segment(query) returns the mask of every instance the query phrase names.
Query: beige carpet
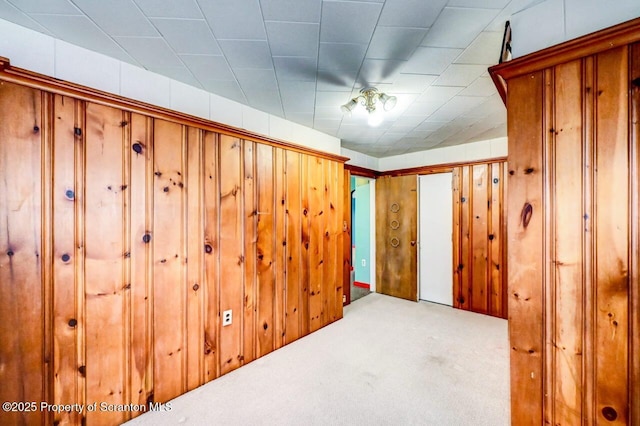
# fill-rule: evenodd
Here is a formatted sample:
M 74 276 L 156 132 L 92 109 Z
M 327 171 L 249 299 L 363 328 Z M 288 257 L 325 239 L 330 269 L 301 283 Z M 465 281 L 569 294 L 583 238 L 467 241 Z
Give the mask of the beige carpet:
M 424 302 L 416 303 L 372 293 L 346 307 L 344 319 L 180 397 L 171 402 L 171 411 L 147 413 L 128 423 L 140 425 L 398 425 L 509 425 L 509 387 L 507 321 Z

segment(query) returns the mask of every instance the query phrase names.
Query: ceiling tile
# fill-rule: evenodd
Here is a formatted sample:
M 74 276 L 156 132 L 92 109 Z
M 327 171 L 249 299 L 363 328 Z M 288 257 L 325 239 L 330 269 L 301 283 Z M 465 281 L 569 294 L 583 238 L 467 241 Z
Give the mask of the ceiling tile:
M 282 102 L 285 113 L 292 112 L 313 113 L 315 106 L 315 84 L 308 82 L 288 82 L 288 85 L 280 87 Z
M 390 60 L 364 59 L 357 81 L 362 87 L 373 85 L 380 85 L 380 83 L 390 83 L 394 80 L 400 69 L 405 62 L 404 61 Z
M 79 8 L 93 21 L 111 36 L 153 37 L 158 35 L 158 33 L 148 20 L 131 0 L 110 0 L 106 2 L 91 0 L 74 0 L 75 5 Z
M 392 85 L 390 91 L 394 93 L 422 93 L 436 80 L 437 76 L 433 75 L 415 74 L 408 74 L 400 73 L 396 75 Z
M 438 121 L 450 121 L 464 114 L 468 111 L 478 106 L 484 102 L 486 98 L 478 97 L 456 96 L 439 109 L 428 118 L 429 120 Z
M 342 103 L 336 105 L 324 106 L 315 106 L 315 115 L 316 119 L 343 119 L 343 114 L 339 107 Z
M 455 8 L 445 7 L 442 12 L 434 24 L 430 29 L 422 44 L 423 46 L 436 47 L 459 48 L 466 48 L 478 35 L 495 17 L 499 10 L 490 9 Z
M 315 81 L 317 72 L 317 58 L 297 57 L 273 57 L 274 66 L 276 71 L 277 77 L 279 81 L 287 81 L 291 80 L 296 81 Z
M 0 17 L 8 21 L 27 28 L 49 35 L 52 35 L 49 31 L 26 14 L 21 11 L 11 4 L 4 0 L 0 0 Z
M 179 54 L 198 54 L 221 55 L 222 53 L 205 20 L 165 19 L 163 18 L 159 19 L 155 18 L 152 22 L 172 48 Z
M 250 92 L 245 92 L 249 105 L 261 111 L 273 114 L 283 118 L 284 115 L 278 91 L 266 89 L 267 90 L 253 90 Z
M 403 67 L 401 72 L 412 74 L 430 74 L 437 75 L 444 71 L 463 51 L 462 49 L 439 48 L 423 47 L 419 47 Z
M 510 19 L 513 14 L 519 12 L 545 0 L 511 0 L 504 9 L 502 9 L 489 25 L 485 29 L 485 31 L 495 31 L 504 32 L 505 26 L 506 21 Z
M 380 19 L 379 25 L 390 26 L 396 26 L 426 28 L 430 27 L 436 19 L 447 2 L 447 0 L 386 0 Z
M 160 68 L 175 67 L 180 67 L 182 63 L 170 48 L 164 39 L 160 38 L 132 37 L 115 37 L 116 41 L 135 59 L 141 63 L 144 67 L 153 70 Z
M 472 83 L 459 94 L 462 96 L 480 96 L 485 97 L 490 96 L 497 93 L 494 83 L 490 77 L 480 77 Z
M 238 68 L 234 69 L 234 73 L 242 89 L 249 95 L 249 92 L 254 91 L 278 91 L 278 85 L 276 79 L 274 69 L 248 69 Z
M 206 80 L 200 80 L 204 89 L 213 93 L 232 100 L 246 104 L 247 102 L 245 95 L 236 81 L 210 80 L 204 79 Z
M 432 133 L 439 129 L 448 123 L 449 122 L 445 122 L 427 121 L 425 120 L 415 128 L 415 131 L 422 131 Z
M 378 26 L 375 31 L 367 52 L 365 57 L 375 59 L 387 59 L 408 60 L 422 41 L 427 32 L 427 29 L 411 28 L 389 27 Z
M 235 81 L 235 77 L 223 56 L 195 55 L 180 55 L 180 57 L 184 63 L 192 72 L 197 79 L 202 82 L 204 80 L 214 80 Z
M 511 0 L 449 0 L 447 6 L 456 7 L 476 8 L 499 9 L 503 9 Z
M 262 13 L 265 20 L 270 21 L 305 22 L 319 23 L 320 19 L 322 0 L 261 0 Z
M 493 65 L 498 63 L 501 52 L 503 34 L 499 32 L 481 32 L 478 36 L 464 51 L 455 61 L 455 63 L 474 64 Z
M 317 76 L 317 90 L 322 91 L 344 91 L 350 93 L 355 85 L 357 71 L 329 70 L 319 70 Z
M 218 40 L 224 39 L 245 40 L 266 40 L 266 35 L 263 22 L 262 14 L 258 0 L 198 0 L 200 7 Z
M 219 44 L 223 51 L 229 63 L 232 68 L 252 68 L 265 69 L 273 66 L 268 44 L 266 40 L 219 40 Z
M 431 86 L 415 101 L 418 103 L 426 103 L 431 104 L 442 105 L 458 94 L 462 89 L 461 87 L 432 86 Z
M 336 43 L 321 43 L 320 45 L 318 69 L 327 70 L 349 70 L 358 71 L 360 68 L 365 56 L 367 46 L 360 44 Z
M 286 116 L 287 119 L 296 123 L 300 124 L 304 126 L 311 127 L 313 126 L 313 114 L 311 113 L 288 113 Z
M 322 15 L 320 39 L 323 42 L 352 43 L 368 44 L 370 41 L 380 14 L 382 7 L 381 3 L 365 3 L 341 1 L 324 1 L 322 7 Z
M 434 83 L 434 85 L 443 86 L 468 86 L 486 70 L 486 66 L 482 65 L 451 64 L 440 76 Z
M 121 47 L 119 46 L 92 22 L 86 16 L 52 15 L 39 15 L 33 14 L 32 17 L 40 24 L 49 30 L 55 37 L 79 46 L 121 59 L 125 54 Z M 128 61 L 132 60 L 129 57 Z
M 75 15 L 79 15 L 83 14 L 68 0 L 10 0 L 8 1 L 17 7 L 17 8 L 26 13 L 51 14 Z
M 200 88 L 201 85 L 186 67 L 182 66 L 177 66 L 175 67 L 156 67 L 151 70 L 157 73 L 179 81 L 190 85 L 196 87 Z
M 319 24 L 310 23 L 272 22 L 265 22 L 268 40 L 272 55 L 277 56 L 288 56 L 317 57 L 319 40 Z
M 145 15 L 149 17 L 166 18 L 202 19 L 203 17 L 199 7 L 194 0 L 173 0 L 169 1 L 163 0 L 134 0 L 141 9 Z
M 349 101 L 350 95 L 344 92 L 334 91 L 318 91 L 315 96 L 315 103 L 316 107 L 322 106 L 333 107 L 338 110 L 340 106 Z

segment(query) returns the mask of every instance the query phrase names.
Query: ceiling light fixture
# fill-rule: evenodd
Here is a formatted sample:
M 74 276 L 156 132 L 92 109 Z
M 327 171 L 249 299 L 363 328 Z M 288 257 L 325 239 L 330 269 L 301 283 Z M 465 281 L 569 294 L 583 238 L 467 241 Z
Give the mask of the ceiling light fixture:
M 384 111 L 389 111 L 394 108 L 397 102 L 397 98 L 395 97 L 379 91 L 375 88 L 371 87 L 372 88 L 364 88 L 360 90 L 360 95 L 352 99 L 341 107 L 342 112 L 350 115 L 359 103 L 365 107 L 369 114 L 369 124 L 373 126 L 379 125 L 382 121 L 382 116 L 381 111 L 376 109 L 378 102 L 382 104 Z

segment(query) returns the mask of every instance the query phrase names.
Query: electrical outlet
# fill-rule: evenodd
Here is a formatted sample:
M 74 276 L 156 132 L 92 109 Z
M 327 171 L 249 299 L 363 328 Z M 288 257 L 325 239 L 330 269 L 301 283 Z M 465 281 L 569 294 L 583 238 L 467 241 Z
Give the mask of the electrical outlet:
M 223 326 L 227 326 L 232 324 L 232 310 L 227 310 L 223 311 L 223 317 L 222 324 Z
M 366 259 L 362 259 L 362 266 L 365 267 L 366 267 Z

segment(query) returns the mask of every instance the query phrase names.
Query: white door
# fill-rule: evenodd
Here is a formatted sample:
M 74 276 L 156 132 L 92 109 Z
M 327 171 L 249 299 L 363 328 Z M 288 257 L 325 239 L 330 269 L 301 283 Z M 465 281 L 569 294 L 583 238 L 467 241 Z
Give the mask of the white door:
M 452 209 L 453 205 L 452 182 L 452 173 L 439 173 L 419 176 L 419 299 L 452 306 L 453 302 L 453 257 L 452 238 L 453 226 Z

